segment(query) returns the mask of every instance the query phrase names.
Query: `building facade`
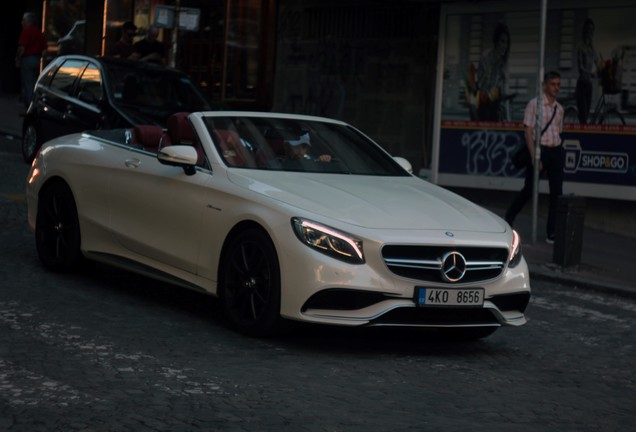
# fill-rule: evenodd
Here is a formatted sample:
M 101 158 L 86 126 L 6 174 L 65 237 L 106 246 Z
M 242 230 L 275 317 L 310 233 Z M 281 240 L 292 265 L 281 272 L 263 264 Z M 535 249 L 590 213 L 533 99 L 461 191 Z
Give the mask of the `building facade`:
M 519 189 L 523 173 L 510 164 L 511 155 L 523 142 L 523 108 L 539 89 L 540 2 L 394 0 L 107 0 L 47 0 L 27 2 L 27 7 L 41 10 L 51 56 L 74 50 L 91 55 L 106 55 L 119 37 L 119 26 L 130 19 L 139 29 L 139 37 L 153 23 L 161 28 L 160 38 L 170 51 L 170 64 L 188 73 L 212 99 L 229 108 L 291 112 L 341 118 L 365 131 L 392 154 L 408 158 L 416 173 L 442 185 L 505 189 Z M 551 0 L 548 5 L 544 67 L 562 73 L 561 101 L 567 109 L 564 142 L 567 149 L 565 190 L 583 195 L 636 200 L 636 115 L 636 34 L 620 17 L 636 16 L 636 10 L 629 0 Z M 581 75 L 589 73 L 588 90 L 581 90 Z M 582 42 L 591 21 L 594 26 L 591 40 Z M 587 72 L 582 71 L 580 57 L 585 57 Z M 589 107 L 579 105 L 582 99 L 590 98 Z

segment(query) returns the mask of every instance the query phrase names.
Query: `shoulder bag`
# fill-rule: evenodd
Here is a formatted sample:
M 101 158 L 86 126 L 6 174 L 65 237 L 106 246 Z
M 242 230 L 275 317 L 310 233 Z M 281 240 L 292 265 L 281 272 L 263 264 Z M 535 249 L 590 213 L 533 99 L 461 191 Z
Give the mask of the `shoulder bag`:
M 529 166 L 531 163 L 531 156 L 528 148 L 525 143 L 513 156 L 512 161 L 513 165 L 517 168 L 523 168 Z M 552 115 L 549 121 L 546 125 L 541 132 L 541 136 L 545 133 L 551 124 L 556 114 L 557 108 L 556 103 Z

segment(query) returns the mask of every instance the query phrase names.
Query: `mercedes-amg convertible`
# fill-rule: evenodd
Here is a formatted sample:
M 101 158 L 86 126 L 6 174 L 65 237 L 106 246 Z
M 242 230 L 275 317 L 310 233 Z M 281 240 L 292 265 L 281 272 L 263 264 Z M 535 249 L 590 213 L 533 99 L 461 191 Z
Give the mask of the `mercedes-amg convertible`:
M 448 191 L 411 174 L 408 161 L 390 155 L 361 131 L 341 121 L 300 115 L 217 111 L 173 114 L 164 128 L 153 126 L 91 131 L 57 138 L 45 144 L 37 154 L 27 179 L 28 222 L 35 234 L 36 249 L 44 266 L 53 271 L 71 271 L 91 260 L 117 266 L 217 296 L 231 324 L 242 333 L 259 336 L 275 334 L 294 321 L 346 326 L 434 327 L 452 336 L 473 339 L 488 336 L 501 326 L 518 326 L 526 323 L 525 310 L 530 298 L 530 281 L 518 234 L 498 216 Z

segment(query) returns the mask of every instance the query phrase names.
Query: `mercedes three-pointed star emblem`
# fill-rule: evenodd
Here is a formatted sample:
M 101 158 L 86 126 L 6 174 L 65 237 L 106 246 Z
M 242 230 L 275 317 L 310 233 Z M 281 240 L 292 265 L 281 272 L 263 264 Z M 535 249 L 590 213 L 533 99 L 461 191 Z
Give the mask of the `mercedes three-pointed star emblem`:
M 466 260 L 462 254 L 455 251 L 446 253 L 442 258 L 441 273 L 443 280 L 450 282 L 457 282 L 462 279 L 466 272 Z

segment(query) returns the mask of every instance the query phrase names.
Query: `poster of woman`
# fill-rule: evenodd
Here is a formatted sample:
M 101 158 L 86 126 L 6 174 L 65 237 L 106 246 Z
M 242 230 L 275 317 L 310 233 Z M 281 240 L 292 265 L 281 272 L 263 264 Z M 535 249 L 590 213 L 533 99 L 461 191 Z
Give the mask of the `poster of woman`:
M 535 96 L 540 85 L 538 59 L 541 28 L 539 5 L 521 5 L 499 2 L 485 8 L 469 4 L 453 4 L 444 9 L 444 38 L 440 46 L 443 53 L 444 74 L 442 95 L 438 102 L 441 113 L 438 166 L 440 184 L 517 189 L 523 171 L 510 163 L 514 154 L 523 144 L 523 113 L 528 101 Z M 561 77 L 561 88 L 557 99 L 564 108 L 563 146 L 565 150 L 565 190 L 583 195 L 636 199 L 636 60 L 636 28 L 624 17 L 636 15 L 636 7 L 630 2 L 589 0 L 576 3 L 550 2 L 546 20 L 544 70 L 557 70 Z

